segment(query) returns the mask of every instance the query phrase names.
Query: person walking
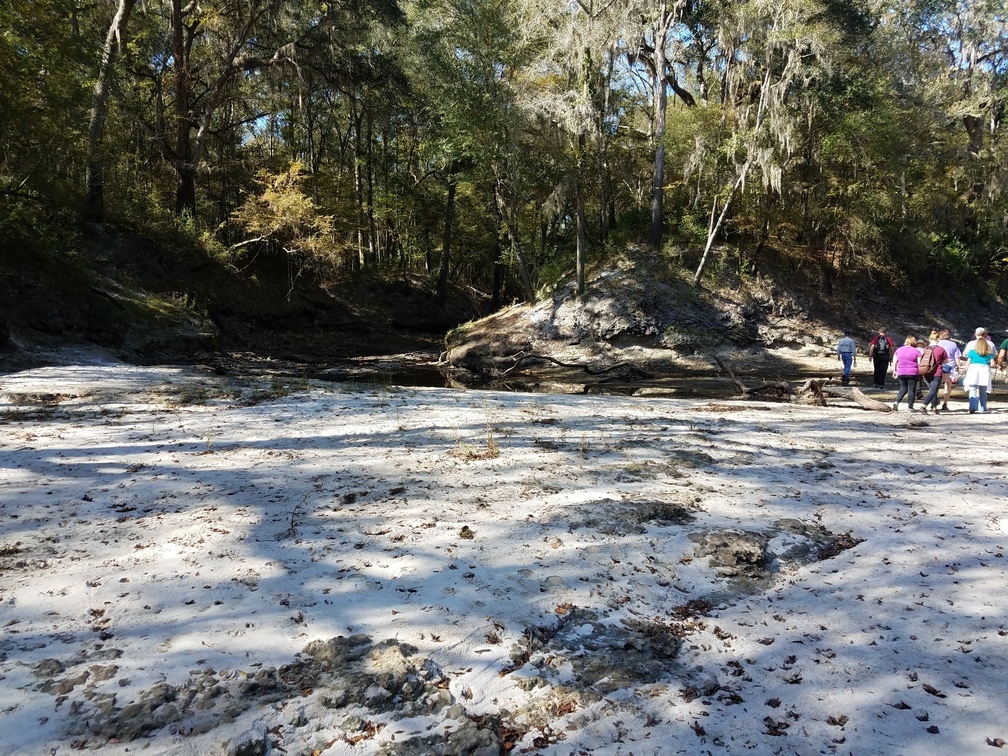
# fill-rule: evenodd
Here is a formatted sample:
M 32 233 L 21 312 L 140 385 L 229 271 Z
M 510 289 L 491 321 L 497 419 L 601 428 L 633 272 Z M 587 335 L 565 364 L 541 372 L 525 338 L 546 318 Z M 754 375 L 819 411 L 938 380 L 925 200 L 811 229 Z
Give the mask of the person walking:
M 893 368 L 892 375 L 899 383 L 899 390 L 895 402 L 892 407 L 893 411 L 898 411 L 899 404 L 905 395 L 909 411 L 913 412 L 919 377 L 919 359 L 921 355 L 916 346 L 916 338 L 912 335 L 905 338 L 904 345 L 897 349 L 893 355 Z
M 948 360 L 948 352 L 940 345 L 937 331 L 930 331 L 928 346 L 924 347 L 918 363 L 920 376 L 928 388 L 928 392 L 923 401 L 922 412 L 926 413 L 929 405 L 936 414 L 940 412 L 938 405 L 938 392 L 944 382 L 943 364 Z
M 975 348 L 979 340 L 986 340 L 995 352 L 996 350 L 992 339 L 984 327 L 979 327 L 975 329 L 974 338 L 963 347 L 963 354 L 967 353 Z
M 942 411 L 948 411 L 947 403 L 951 395 L 952 389 L 959 379 L 958 362 L 961 355 L 959 344 L 950 338 L 950 333 L 948 329 L 941 329 L 939 333 L 938 344 L 943 347 L 948 355 L 948 359 L 942 367 Z
M 837 351 L 838 357 L 843 365 L 843 371 L 841 381 L 844 386 L 848 385 L 850 381 L 850 373 L 853 366 L 856 366 L 856 344 L 850 334 L 850 330 L 845 330 L 843 336 L 839 341 L 837 345 Z
M 895 348 L 893 341 L 886 334 L 886 329 L 879 329 L 879 333 L 871 340 L 868 351 L 868 358 L 873 361 L 874 373 L 874 388 L 885 389 L 886 374 L 892 361 Z
M 991 384 L 991 364 L 996 358 L 994 349 L 990 342 L 985 338 L 985 334 L 979 334 L 974 347 L 967 351 L 964 358 L 966 362 L 963 383 L 968 392 L 969 400 L 969 414 L 987 412 L 988 394 Z

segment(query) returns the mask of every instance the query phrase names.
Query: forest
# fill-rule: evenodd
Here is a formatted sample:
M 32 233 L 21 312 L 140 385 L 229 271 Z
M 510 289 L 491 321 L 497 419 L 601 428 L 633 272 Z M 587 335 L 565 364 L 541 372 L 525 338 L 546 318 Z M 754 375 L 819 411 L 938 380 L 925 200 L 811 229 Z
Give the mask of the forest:
M 902 288 L 998 279 L 1008 263 L 1008 154 L 1004 121 L 1008 87 L 1008 16 L 1001 0 L 325 0 L 96 0 L 4 0 L 0 5 L 0 231 L 6 246 L 58 246 L 76 222 L 119 224 L 158 238 L 182 238 L 235 267 L 266 251 L 323 281 L 357 269 L 425 275 L 441 300 L 449 285 L 476 287 L 498 304 L 534 298 L 567 279 L 583 291 L 586 267 L 612 247 L 632 240 L 673 254 L 695 285 L 724 271 L 754 273 L 771 252 L 819 273 L 826 287 L 846 277 L 867 275 Z

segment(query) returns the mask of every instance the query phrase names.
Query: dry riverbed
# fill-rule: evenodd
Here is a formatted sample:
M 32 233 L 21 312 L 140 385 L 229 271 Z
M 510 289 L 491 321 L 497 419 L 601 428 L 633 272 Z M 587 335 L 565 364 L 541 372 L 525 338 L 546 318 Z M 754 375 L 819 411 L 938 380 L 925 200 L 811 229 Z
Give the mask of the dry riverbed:
M 991 414 L 968 416 L 961 393 L 940 417 L 726 400 L 518 394 L 258 378 L 239 380 L 187 369 L 92 362 L 0 376 L 0 752 L 15 755 L 96 749 L 107 754 L 337 754 L 980 753 L 1008 734 L 1003 702 L 1008 696 L 1008 579 L 1008 449 L 1003 441 L 1008 409 L 996 399 Z

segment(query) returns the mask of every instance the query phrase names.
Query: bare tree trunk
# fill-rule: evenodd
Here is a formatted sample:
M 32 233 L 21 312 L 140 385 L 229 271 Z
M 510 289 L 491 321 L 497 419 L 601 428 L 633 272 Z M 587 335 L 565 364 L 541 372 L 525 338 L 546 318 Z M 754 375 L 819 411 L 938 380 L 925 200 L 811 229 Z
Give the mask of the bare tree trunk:
M 364 230 L 365 218 L 361 168 L 361 138 L 362 118 L 357 103 L 356 94 L 351 97 L 351 117 L 353 121 L 354 135 L 352 145 L 352 152 L 354 171 L 354 183 L 355 205 L 357 213 L 357 237 L 358 265 L 362 270 L 366 264 Z
M 654 76 L 655 90 L 654 113 L 654 131 L 655 155 L 651 209 L 652 213 L 651 230 L 651 245 L 656 251 L 661 248 L 663 236 L 665 148 L 664 141 L 666 126 L 667 94 L 666 67 L 666 40 L 670 27 L 672 15 L 667 9 L 666 2 L 660 4 L 659 17 L 654 28 Z
M 195 215 L 196 208 L 195 193 L 195 165 L 191 159 L 192 153 L 191 131 L 194 125 L 191 101 L 193 84 L 189 63 L 189 45 L 186 40 L 182 4 L 182 0 L 172 0 L 171 15 L 175 72 L 177 122 L 174 144 L 174 164 L 177 178 L 175 212 L 179 214 L 188 213 Z
M 576 194 L 576 277 L 575 294 L 579 297 L 584 294 L 585 286 L 586 231 L 585 206 L 583 186 L 580 176 L 577 181 Z
M 510 185 L 509 199 L 506 199 L 503 189 L 503 180 L 498 176 L 496 191 L 496 198 L 509 239 L 511 249 L 518 266 L 519 277 L 526 302 L 535 303 L 535 294 L 526 262 L 522 253 L 517 229 L 518 215 L 519 178 L 517 147 L 513 133 L 509 133 L 508 178 Z
M 494 234 L 493 277 L 493 283 L 491 307 L 492 311 L 497 311 L 501 305 L 504 273 L 505 269 L 502 259 L 502 251 L 499 229 L 503 220 L 499 206 L 494 202 L 494 209 L 497 222 L 497 233 Z
M 714 198 L 708 232 L 708 236 L 704 252 L 693 279 L 692 283 L 694 287 L 698 286 L 707 263 L 714 241 L 718 234 L 729 209 L 733 196 L 743 181 L 748 170 L 748 162 L 732 187 L 723 205 L 720 215 L 717 215 L 717 209 L 718 197 Z M 715 223 L 715 215 L 717 218 Z
M 374 210 L 374 161 L 373 138 L 373 117 L 369 108 L 366 115 L 367 129 L 366 133 L 367 141 L 366 155 L 367 159 L 366 174 L 367 196 L 368 242 L 369 255 L 371 260 L 377 262 L 378 258 L 378 242 Z
M 749 145 L 749 153 L 743 165 L 738 171 L 737 177 L 726 198 L 720 214 L 714 224 L 717 205 L 717 196 L 714 200 L 705 250 L 694 276 L 692 283 L 694 287 L 698 286 L 707 262 L 714 240 L 720 231 L 732 201 L 737 191 L 744 183 L 753 162 L 754 145 Z M 769 84 L 771 72 L 767 71 L 760 89 L 760 98 L 757 111 L 754 133 L 758 134 L 761 129 Z
M 607 72 L 603 82 L 603 90 L 602 105 L 598 113 L 598 121 L 596 126 L 597 138 L 597 151 L 596 160 L 599 189 L 599 237 L 604 243 L 607 238 L 610 227 L 608 223 L 607 212 L 610 202 L 610 190 L 608 176 L 607 156 L 609 140 L 606 135 L 605 120 L 609 112 L 613 76 L 616 54 L 615 49 L 611 48 L 608 53 L 608 61 Z
M 455 200 L 457 185 L 457 180 L 454 174 L 450 173 L 448 177 L 448 189 L 446 205 L 442 253 L 439 274 L 436 287 L 436 294 L 435 301 L 441 306 L 446 302 L 450 255 L 454 214 L 455 210 Z
M 104 218 L 104 164 L 103 141 L 105 124 L 107 116 L 107 103 L 112 72 L 117 55 L 123 46 L 123 39 L 135 0 L 119 0 L 118 8 L 110 24 L 104 46 L 97 79 L 95 84 L 89 122 L 88 163 L 86 174 L 86 196 L 84 206 L 84 218 L 96 222 L 102 222 Z

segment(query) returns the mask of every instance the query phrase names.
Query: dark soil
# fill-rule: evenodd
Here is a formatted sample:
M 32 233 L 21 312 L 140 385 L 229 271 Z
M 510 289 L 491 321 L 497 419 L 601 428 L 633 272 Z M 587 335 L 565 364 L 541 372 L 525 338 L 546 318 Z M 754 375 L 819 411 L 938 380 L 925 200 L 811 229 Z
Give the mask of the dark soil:
M 134 363 L 205 363 L 219 372 L 312 375 L 343 366 L 348 376 L 392 369 L 384 355 L 405 355 L 394 362 L 406 370 L 435 361 L 443 348 L 443 335 L 458 324 L 487 314 L 487 301 L 477 293 L 454 291 L 443 306 L 435 302 L 430 277 L 347 271 L 336 281 L 323 281 L 309 271 L 299 271 L 285 256 L 263 252 L 246 261 L 229 264 L 190 248 L 171 250 L 135 232 L 104 226 L 89 226 L 81 233 L 76 254 L 63 255 L 32 250 L 5 250 L 0 259 L 0 369 L 9 371 L 60 360 L 57 350 L 99 348 L 115 358 Z
M 834 343 L 849 328 L 863 350 L 878 327 L 887 326 L 892 334 L 926 336 L 931 327 L 949 327 L 959 340 L 968 340 L 975 326 L 1008 327 L 1008 308 L 1002 298 L 973 287 L 944 292 L 937 312 L 934 297 L 866 288 L 865 283 L 833 281 L 827 288 L 792 271 L 783 278 L 718 275 L 715 285 L 693 289 L 673 262 L 643 250 L 629 248 L 624 256 L 592 271 L 586 295 L 576 298 L 570 285 L 535 305 L 516 305 L 490 315 L 489 298 L 469 287 L 454 289 L 442 306 L 435 301 L 432 276 L 346 270 L 334 281 L 297 268 L 284 254 L 261 252 L 246 260 L 225 262 L 184 244 L 175 249 L 130 230 L 94 225 L 82 228 L 72 255 L 37 249 L 0 249 L 0 372 L 66 360 L 61 350 L 96 347 L 127 363 L 200 363 L 221 374 L 281 375 L 402 384 L 479 386 L 537 391 L 632 393 L 645 387 L 682 395 L 696 392 L 681 381 L 722 375 L 714 355 L 739 374 L 780 380 L 817 375 L 835 366 Z

